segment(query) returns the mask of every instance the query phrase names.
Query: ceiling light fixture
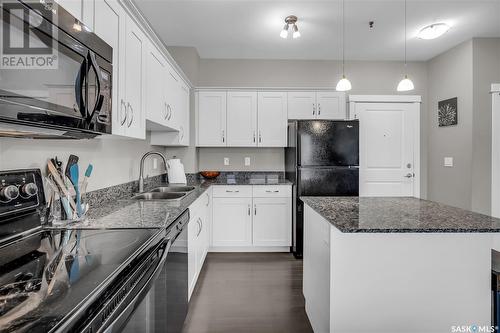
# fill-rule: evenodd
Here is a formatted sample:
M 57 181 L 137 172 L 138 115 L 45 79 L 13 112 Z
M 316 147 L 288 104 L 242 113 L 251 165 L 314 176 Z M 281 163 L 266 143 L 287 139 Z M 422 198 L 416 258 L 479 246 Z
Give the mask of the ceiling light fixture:
M 401 92 L 406 91 L 410 91 L 414 89 L 414 85 L 412 81 L 408 78 L 407 71 L 407 0 L 405 0 L 404 3 L 404 26 L 405 40 L 404 47 L 405 51 L 404 58 L 404 65 L 406 74 L 405 75 L 403 79 L 399 83 L 397 87 L 397 91 Z
M 339 81 L 336 86 L 336 90 L 339 91 L 348 91 L 352 89 L 352 86 L 350 81 L 346 78 L 345 73 L 345 9 L 344 11 L 345 4 L 345 0 L 343 0 L 342 3 L 342 77 Z
M 288 36 L 288 32 L 292 27 L 292 37 L 295 39 L 300 37 L 301 35 L 298 29 L 298 27 L 296 23 L 298 19 L 296 16 L 292 15 L 285 17 L 285 24 L 280 34 L 280 38 L 286 39 Z
M 417 36 L 418 38 L 426 40 L 430 40 L 435 39 L 441 36 L 447 32 L 451 27 L 448 24 L 444 23 L 436 23 L 425 27 L 420 30 Z

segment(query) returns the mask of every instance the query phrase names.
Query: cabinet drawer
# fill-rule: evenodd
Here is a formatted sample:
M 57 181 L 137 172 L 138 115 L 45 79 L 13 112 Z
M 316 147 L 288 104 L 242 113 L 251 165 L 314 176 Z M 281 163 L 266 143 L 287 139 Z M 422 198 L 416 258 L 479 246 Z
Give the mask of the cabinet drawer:
M 213 187 L 213 197 L 240 197 L 238 198 L 247 197 L 252 197 L 252 186 L 244 185 L 238 186 L 240 185 L 218 185 Z
M 291 197 L 291 186 L 287 185 L 254 185 L 253 188 L 253 197 Z

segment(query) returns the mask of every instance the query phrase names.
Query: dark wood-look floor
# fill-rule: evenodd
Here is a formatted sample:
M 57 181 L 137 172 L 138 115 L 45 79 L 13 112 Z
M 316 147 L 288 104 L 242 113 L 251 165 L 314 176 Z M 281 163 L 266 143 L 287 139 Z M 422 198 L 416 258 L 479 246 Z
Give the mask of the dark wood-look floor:
M 302 292 L 302 261 L 294 259 L 293 255 L 285 253 L 209 253 L 207 257 L 196 287 L 191 299 L 189 310 L 183 332 L 188 333 L 198 333 L 202 332 L 217 333 L 243 333 L 247 332 L 258 333 L 275 333 L 312 332 L 304 307 L 304 300 Z

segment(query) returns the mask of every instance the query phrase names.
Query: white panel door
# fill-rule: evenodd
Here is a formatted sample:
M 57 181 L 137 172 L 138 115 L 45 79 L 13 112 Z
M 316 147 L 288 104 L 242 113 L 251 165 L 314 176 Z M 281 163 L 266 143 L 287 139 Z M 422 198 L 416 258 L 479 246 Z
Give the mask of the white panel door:
M 263 147 L 287 147 L 287 92 L 258 92 L 258 146 Z
M 198 238 L 199 229 L 199 225 L 198 221 L 200 216 L 196 215 L 191 217 L 187 227 L 187 234 L 188 256 L 188 285 L 189 289 L 188 293 L 190 298 L 196 284 L 198 273 L 198 264 L 197 255 L 199 243 Z
M 184 96 L 182 90 L 181 82 L 180 78 L 171 65 L 167 64 L 166 69 L 167 69 L 166 78 L 166 91 L 163 92 L 166 96 L 167 109 L 166 122 L 167 126 L 172 127 L 170 128 L 178 129 L 184 115 L 185 110 L 182 110 L 182 103 L 181 99 Z
M 222 147 L 226 146 L 226 91 L 204 91 L 198 92 L 197 101 L 197 119 L 196 123 L 197 133 L 197 146 L 203 146 Z
M 346 107 L 345 94 L 337 92 L 316 92 L 317 111 L 317 119 L 332 120 L 345 120 L 347 117 L 346 111 Z
M 116 135 L 124 135 L 125 133 L 127 116 L 123 90 L 125 82 L 121 75 L 125 76 L 124 64 L 125 60 L 125 52 L 119 52 L 125 48 L 124 36 L 126 16 L 121 6 L 117 0 L 95 0 L 94 23 L 94 32 L 108 44 L 113 48 L 113 62 L 112 95 L 113 114 L 112 119 L 112 133 Z
M 289 91 L 288 94 L 288 119 L 314 119 L 316 116 L 316 92 L 312 91 Z
M 125 94 L 127 113 L 126 130 L 127 136 L 131 137 L 145 139 L 145 131 L 144 93 L 144 75 L 145 64 L 144 60 L 145 50 L 145 36 L 136 23 L 129 16 L 126 24 L 125 57 Z
M 253 201 L 254 208 L 253 215 L 253 246 L 291 246 L 292 223 L 291 216 L 291 198 L 254 198 Z
M 213 198 L 213 205 L 212 238 L 212 246 L 252 246 L 252 218 L 251 214 L 252 206 L 252 198 Z
M 227 145 L 237 147 L 251 147 L 257 145 L 257 92 L 237 91 L 229 91 L 227 94 Z
M 419 169 L 416 165 L 419 161 L 419 104 L 415 103 L 360 103 L 355 106 L 359 116 L 360 126 L 360 163 L 359 190 L 360 196 L 420 196 L 418 182 L 420 178 L 418 174 Z

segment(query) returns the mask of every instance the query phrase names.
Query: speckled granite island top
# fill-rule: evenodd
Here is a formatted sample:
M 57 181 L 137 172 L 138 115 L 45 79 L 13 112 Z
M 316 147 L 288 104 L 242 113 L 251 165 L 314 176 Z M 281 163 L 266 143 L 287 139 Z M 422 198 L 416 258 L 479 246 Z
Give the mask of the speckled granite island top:
M 345 233 L 386 233 L 409 232 L 434 233 L 438 232 L 449 233 L 455 233 L 476 232 L 480 233 L 493 232 L 500 232 L 500 219 L 429 201 L 415 198 L 403 197 L 319 197 L 301 197 L 300 199 L 323 217 L 339 230 Z

